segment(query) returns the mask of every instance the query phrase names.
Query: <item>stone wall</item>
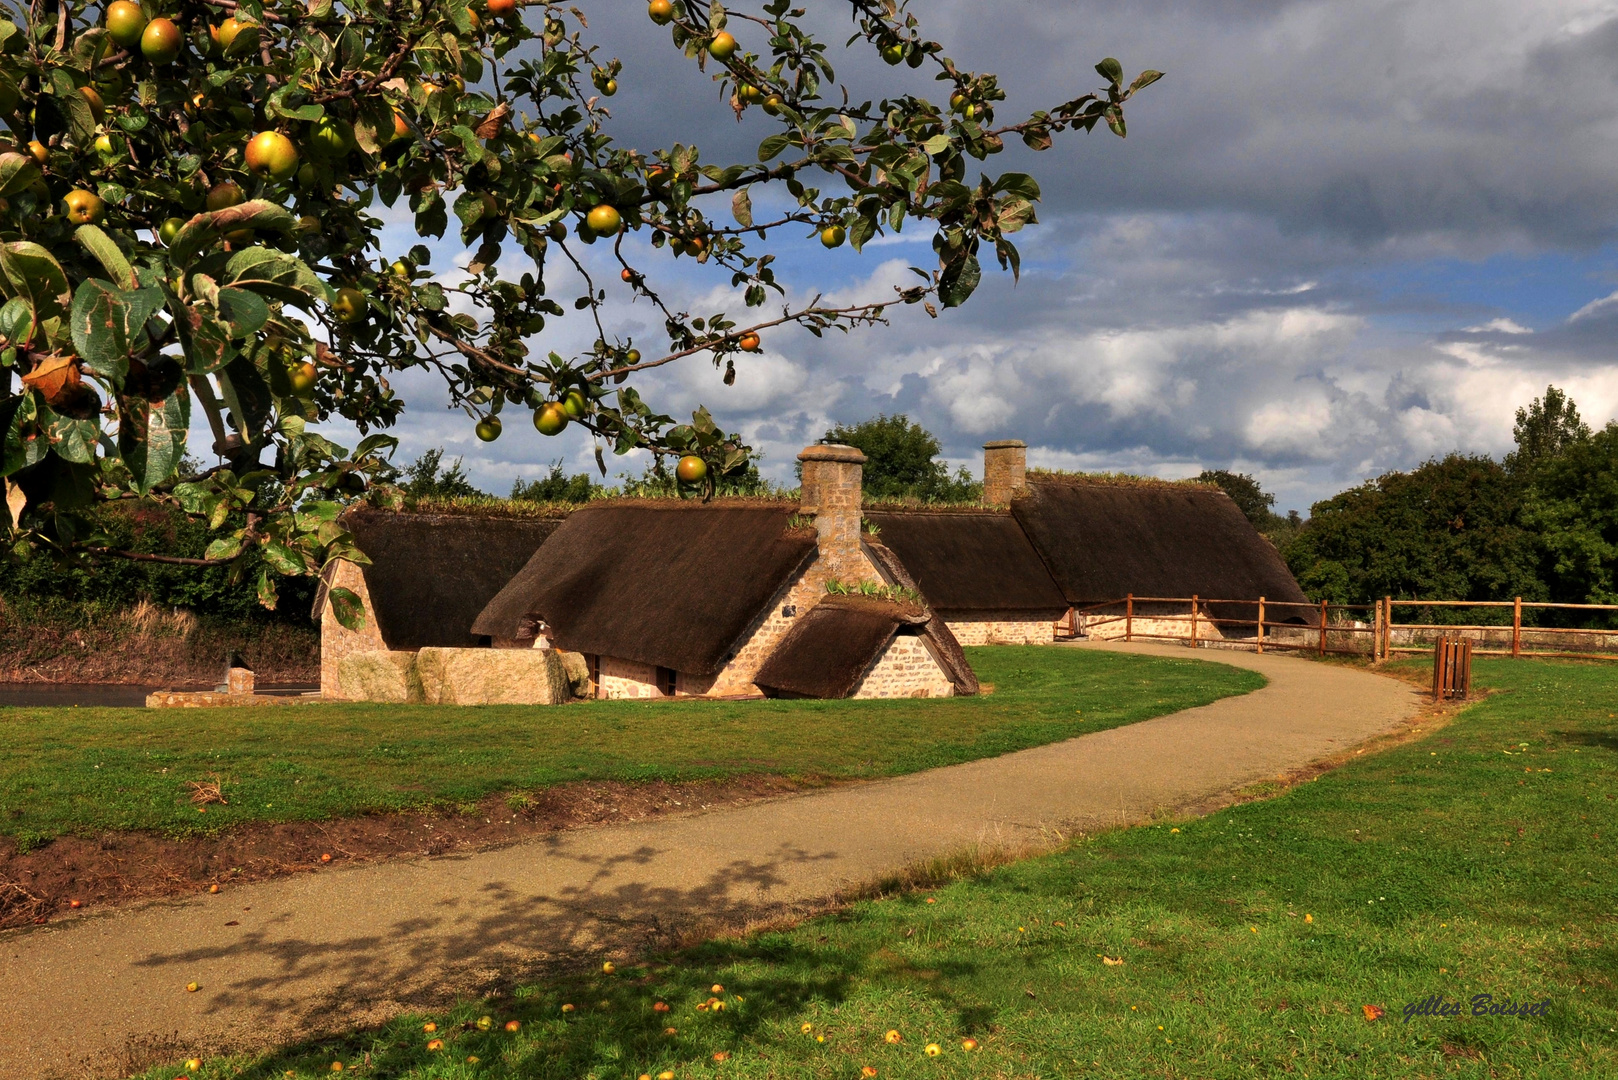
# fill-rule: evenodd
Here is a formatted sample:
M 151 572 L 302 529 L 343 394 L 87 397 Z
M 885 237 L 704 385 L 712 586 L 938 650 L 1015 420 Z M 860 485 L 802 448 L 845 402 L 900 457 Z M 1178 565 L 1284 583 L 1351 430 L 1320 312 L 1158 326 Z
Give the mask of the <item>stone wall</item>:
M 1174 639 L 1189 640 L 1191 630 L 1190 607 L 1188 603 L 1184 605 L 1174 605 L 1175 610 L 1170 610 L 1164 605 L 1153 605 L 1144 613 L 1138 609 L 1130 623 L 1126 624 L 1121 606 L 1115 611 L 1077 616 L 1080 630 L 1085 636 L 1106 640 L 1123 639 L 1126 635 L 1126 628 L 1131 627 L 1136 639 Z M 1205 605 L 1199 605 L 1196 630 L 1198 641 L 1224 640 L 1225 636 L 1219 627 L 1211 621 Z
M 341 674 L 341 662 L 345 657 L 362 652 L 386 652 L 388 648 L 376 622 L 368 590 L 360 566 L 346 560 L 338 560 L 331 566 L 329 588 L 348 588 L 357 594 L 365 608 L 364 624 L 357 630 L 350 630 L 342 625 L 335 616 L 329 598 L 325 601 L 320 617 L 320 677 L 322 698 L 343 700 L 349 696 L 343 689 Z
M 1055 638 L 1054 620 L 1044 618 L 1031 620 L 1013 613 L 985 613 L 988 617 L 956 620 L 947 618 L 946 624 L 962 646 L 1006 644 L 1019 645 L 1041 645 L 1053 643 Z
M 390 703 L 421 703 L 447 705 L 481 705 L 504 704 L 544 705 L 565 703 L 569 698 L 569 675 L 562 657 L 552 650 L 516 650 L 425 648 L 418 652 L 400 651 L 353 652 L 343 657 L 338 666 L 348 699 Z
M 953 694 L 953 686 L 922 638 L 915 633 L 900 632 L 871 667 L 851 696 L 856 699 L 949 697 Z
M 656 686 L 656 666 L 615 657 L 601 656 L 598 661 L 597 688 L 597 697 L 601 699 L 649 699 L 663 696 Z

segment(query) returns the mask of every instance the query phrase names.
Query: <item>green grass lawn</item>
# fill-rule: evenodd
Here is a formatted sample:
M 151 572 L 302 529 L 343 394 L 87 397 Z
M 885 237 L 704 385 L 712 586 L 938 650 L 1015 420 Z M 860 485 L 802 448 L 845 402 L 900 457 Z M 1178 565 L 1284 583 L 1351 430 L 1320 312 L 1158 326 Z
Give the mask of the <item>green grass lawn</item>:
M 1354 762 L 1268 801 L 1247 803 L 1199 820 L 1115 832 L 1079 841 L 1066 850 L 933 890 L 862 903 L 787 931 L 714 942 L 633 969 L 526 987 L 499 1004 L 471 1002 L 445 1016 L 405 1016 L 379 1030 L 271 1056 L 214 1061 L 201 1076 L 314 1077 L 339 1060 L 373 1077 L 627 1080 L 668 1071 L 678 1080 L 785 1077 L 859 1078 L 867 1065 L 883 1080 L 983 1077 L 1241 1078 L 1618 1077 L 1618 849 L 1618 667 L 1478 660 L 1475 680 L 1503 691 L 1414 742 Z M 1402 1006 L 1438 994 L 1463 1003 L 1482 993 L 1501 1001 L 1551 1003 L 1545 1016 L 1402 1017 Z M 428 1051 L 425 1020 L 434 1020 L 446 1046 Z M 697 1011 L 711 995 L 724 997 L 725 1012 Z M 145 1080 L 172 1080 L 173 1067 L 148 1072 Z M 1364 1005 L 1386 1009 L 1380 1021 L 1366 1020 Z
M 991 647 L 968 650 L 973 667 L 995 692 L 975 698 L 900 701 L 590 702 L 560 707 L 481 707 L 317 705 L 240 709 L 0 709 L 0 834 L 27 846 L 53 835 L 111 829 L 151 829 L 176 834 L 222 829 L 245 821 L 309 819 L 436 805 L 465 805 L 491 793 L 527 791 L 574 780 L 689 780 L 766 773 L 802 778 L 852 779 L 890 776 L 1004 753 L 1129 723 L 1259 688 L 1262 677 L 1220 664 L 1044 647 Z M 184 784 L 220 776 L 229 804 L 198 813 Z

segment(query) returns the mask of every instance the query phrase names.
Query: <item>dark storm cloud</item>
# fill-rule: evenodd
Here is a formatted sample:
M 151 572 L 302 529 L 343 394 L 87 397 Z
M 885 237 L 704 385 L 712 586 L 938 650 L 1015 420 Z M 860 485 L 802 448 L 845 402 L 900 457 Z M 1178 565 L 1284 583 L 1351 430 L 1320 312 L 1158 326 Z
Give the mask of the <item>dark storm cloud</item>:
M 1584 252 L 1612 241 L 1618 202 L 1618 21 L 1602 3 L 1430 0 L 1396 3 L 1234 2 L 1102 4 L 1030 0 L 941 0 L 916 6 L 926 28 L 964 68 L 998 72 L 1010 97 L 999 119 L 1094 90 L 1101 56 L 1169 72 L 1130 106 L 1130 136 L 1068 134 L 1046 155 L 1013 147 L 985 167 L 1031 171 L 1043 186 L 1042 224 L 1018 235 L 1026 267 L 1020 286 L 993 270 L 969 305 L 934 321 L 908 308 L 888 327 L 817 340 L 804 333 L 770 333 L 765 356 L 744 363 L 734 389 L 699 359 L 661 369 L 642 388 L 651 402 L 677 416 L 701 403 L 765 449 L 767 472 L 789 480 L 792 454 L 831 423 L 904 410 L 937 432 L 954 460 L 974 463 L 984 438 L 1023 436 L 1040 464 L 1186 475 L 1206 465 L 1253 470 L 1297 508 L 1354 481 L 1455 449 L 1496 453 L 1508 448 L 1512 409 L 1556 381 L 1599 423 L 1618 410 L 1618 300 L 1573 313 L 1618 287 L 1596 279 L 1552 318 L 1525 317 L 1508 291 L 1388 288 L 1378 275 L 1439 260 Z M 638 1 L 585 3 L 590 38 L 624 62 L 611 134 L 641 151 L 695 141 L 706 164 L 752 160 L 769 124 L 755 113 L 736 123 L 711 80 L 678 55 Z M 399 381 L 413 406 L 404 457 L 436 444 L 466 454 L 476 476 L 492 491 L 558 457 L 584 468 L 590 449 L 576 431 L 546 441 L 514 419 L 501 442 L 483 448 L 424 376 Z M 909 262 L 930 265 L 925 238 L 803 263 L 787 237 L 770 235 L 796 302 L 830 281 L 842 302 L 888 295 Z M 942 100 L 947 90 L 922 73 L 884 67 L 869 49 L 841 50 L 851 29 L 843 3 L 820 0 L 809 16 L 856 101 L 899 88 Z M 692 310 L 738 309 L 723 272 L 636 254 Z M 566 352 L 586 347 L 593 331 L 568 318 L 535 347 Z M 610 313 L 641 342 L 657 342 L 658 320 L 621 304 Z M 737 24 L 743 48 L 762 49 L 762 30 Z

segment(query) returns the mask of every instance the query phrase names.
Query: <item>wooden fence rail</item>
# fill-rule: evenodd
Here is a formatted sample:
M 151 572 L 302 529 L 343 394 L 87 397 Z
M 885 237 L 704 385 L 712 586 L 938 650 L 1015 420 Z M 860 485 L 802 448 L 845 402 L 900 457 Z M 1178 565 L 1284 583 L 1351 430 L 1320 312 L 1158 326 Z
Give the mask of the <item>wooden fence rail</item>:
M 1221 647 L 1308 651 L 1320 654 L 1368 655 L 1380 662 L 1400 653 L 1430 653 L 1435 642 L 1416 643 L 1417 635 L 1432 634 L 1463 637 L 1472 642 L 1472 655 L 1526 657 L 1618 658 L 1618 628 L 1589 627 L 1523 626 L 1523 611 L 1609 612 L 1618 618 L 1618 605 L 1507 601 L 1380 600 L 1370 604 L 1301 603 L 1269 600 L 1265 597 L 1233 599 L 1139 596 L 1131 594 L 1119 599 L 1072 609 L 1057 626 L 1058 636 L 1076 637 L 1082 634 L 1150 640 L 1184 641 L 1194 648 L 1216 642 Z M 1397 609 L 1431 610 L 1439 608 L 1477 608 L 1510 611 L 1510 621 L 1493 624 L 1455 624 L 1395 621 Z M 1601 651 L 1544 647 L 1558 641 L 1558 635 L 1582 635 Z M 1496 648 L 1479 647 L 1509 632 L 1510 640 Z M 1230 617 L 1232 607 L 1253 609 L 1251 617 Z M 1222 632 L 1227 627 L 1244 631 L 1231 637 Z

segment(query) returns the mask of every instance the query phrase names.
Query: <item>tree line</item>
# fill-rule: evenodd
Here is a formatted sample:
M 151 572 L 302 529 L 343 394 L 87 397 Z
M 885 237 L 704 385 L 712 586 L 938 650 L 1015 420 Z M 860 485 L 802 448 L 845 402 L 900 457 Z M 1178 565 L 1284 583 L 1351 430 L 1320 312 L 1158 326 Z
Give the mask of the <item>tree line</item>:
M 1408 471 L 1392 471 L 1314 504 L 1306 521 L 1280 519 L 1272 510 L 1274 500 L 1247 475 L 1206 471 L 1202 477 L 1224 488 L 1259 529 L 1273 540 L 1302 588 L 1311 598 L 1343 603 L 1368 603 L 1382 597 L 1463 600 L 1511 600 L 1588 603 L 1618 603 L 1618 421 L 1595 432 L 1581 419 L 1576 405 L 1562 390 L 1550 385 L 1542 396 L 1515 412 L 1514 449 L 1498 461 L 1488 456 L 1453 453 Z

